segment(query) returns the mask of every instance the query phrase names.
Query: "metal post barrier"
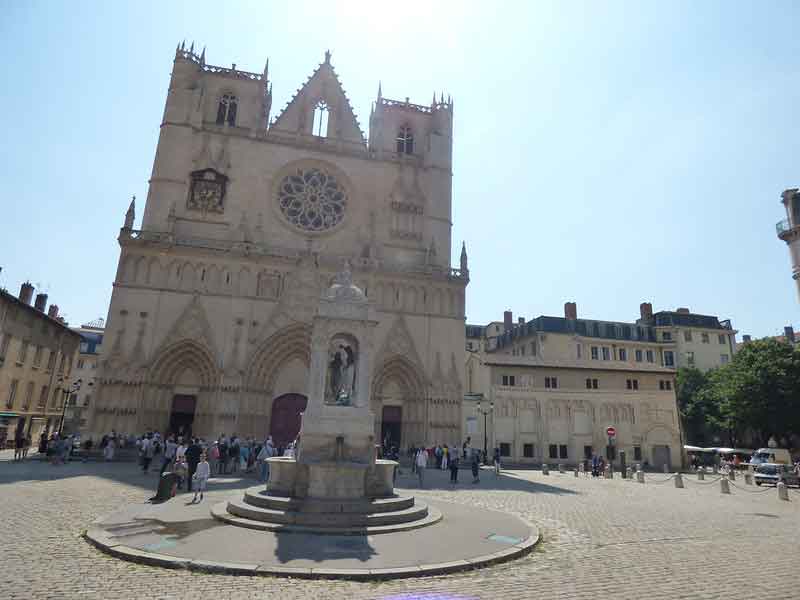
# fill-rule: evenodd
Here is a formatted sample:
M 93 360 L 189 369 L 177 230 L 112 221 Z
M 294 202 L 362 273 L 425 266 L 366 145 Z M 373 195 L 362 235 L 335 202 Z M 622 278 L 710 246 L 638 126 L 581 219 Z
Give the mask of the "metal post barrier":
M 579 477 L 579 471 L 580 470 L 576 469 L 574 471 L 574 477 Z
M 633 471 L 631 467 L 628 467 L 627 470 L 627 479 L 632 479 L 633 477 Z
M 790 500 L 787 486 L 781 481 L 777 483 L 778 497 L 781 500 L 788 501 Z
M 669 473 L 669 465 L 665 463 L 663 466 L 663 473 L 665 474 Z
M 547 464 L 543 464 L 542 467 L 542 474 L 545 475 L 549 475 L 549 467 Z
M 559 473 L 563 474 L 565 472 L 565 468 L 563 463 L 559 463 L 558 465 L 558 469 Z
M 735 481 L 736 479 L 736 473 L 734 468 L 732 467 L 731 467 L 728 473 L 728 477 L 730 481 Z
M 720 490 L 722 494 L 730 494 L 730 487 L 729 480 L 724 477 L 720 479 Z
M 645 475 L 643 471 L 639 469 L 636 473 L 636 477 L 638 482 L 643 484 L 644 482 L 645 484 Z
M 678 488 L 684 488 L 684 485 L 681 473 L 677 472 L 674 477 L 675 487 Z
M 609 465 L 606 465 L 604 471 L 604 478 L 608 478 L 606 479 L 612 478 L 612 476 Z
M 719 470 L 718 471 L 718 467 L 715 463 L 712 468 L 712 472 L 714 475 L 718 474 Z
M 753 485 L 754 482 L 754 478 L 752 473 L 748 471 L 748 472 L 745 473 L 744 478 L 745 484 L 749 485 Z
M 704 480 L 704 476 L 705 476 L 704 470 L 700 469 L 697 472 L 697 479 L 700 481 Z

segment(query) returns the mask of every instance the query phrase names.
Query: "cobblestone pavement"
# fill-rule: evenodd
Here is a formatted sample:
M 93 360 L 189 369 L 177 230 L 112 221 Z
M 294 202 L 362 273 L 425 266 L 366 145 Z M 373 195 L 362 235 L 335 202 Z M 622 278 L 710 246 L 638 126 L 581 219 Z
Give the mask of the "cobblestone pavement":
M 215 575 L 142 566 L 106 556 L 79 537 L 90 522 L 125 503 L 140 502 L 151 496 L 156 474 L 142 475 L 133 464 L 73 463 L 57 467 L 34 460 L 21 464 L 5 460 L 7 453 L 0 453 L 0 501 L 3 507 L 0 594 L 1 598 L 220 598 L 292 598 L 388 600 L 435 600 L 563 598 L 595 599 L 621 594 L 628 598 L 667 599 L 694 598 L 798 598 L 800 594 L 796 571 L 800 553 L 800 492 L 793 488 L 790 502 L 780 501 L 774 489 L 745 486 L 740 477 L 729 496 L 720 495 L 719 484 L 709 475 L 705 483 L 686 476 L 686 489 L 676 489 L 664 475 L 649 475 L 645 485 L 625 480 L 595 480 L 552 472 L 548 477 L 537 471 L 510 471 L 497 478 L 491 471 L 483 471 L 480 484 L 461 483 L 454 491 L 448 487 L 445 473 L 428 472 L 426 495 L 519 514 L 540 526 L 544 538 L 538 549 L 521 560 L 471 572 L 446 576 L 371 583 Z M 409 476 L 400 476 L 397 487 L 415 489 Z M 253 483 L 248 480 L 226 484 L 244 487 Z

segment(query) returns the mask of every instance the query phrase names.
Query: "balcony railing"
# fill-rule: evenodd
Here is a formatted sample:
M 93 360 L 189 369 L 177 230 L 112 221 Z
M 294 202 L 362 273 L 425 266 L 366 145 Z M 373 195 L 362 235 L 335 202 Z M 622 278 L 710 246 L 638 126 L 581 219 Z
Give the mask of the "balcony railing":
M 785 233 L 791 230 L 791 227 L 788 219 L 783 219 L 776 224 L 776 232 L 779 237 L 784 233 Z

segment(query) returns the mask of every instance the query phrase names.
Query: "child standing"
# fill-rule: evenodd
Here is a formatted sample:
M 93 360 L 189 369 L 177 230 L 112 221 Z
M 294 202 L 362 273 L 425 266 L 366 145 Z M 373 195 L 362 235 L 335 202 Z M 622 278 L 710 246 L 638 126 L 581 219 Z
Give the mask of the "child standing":
M 206 452 L 203 452 L 200 457 L 200 461 L 192 478 L 197 484 L 194 497 L 192 501 L 194 503 L 197 499 L 198 491 L 200 495 L 200 501 L 203 501 L 203 492 L 205 491 L 207 482 L 210 475 L 210 466 L 207 460 Z

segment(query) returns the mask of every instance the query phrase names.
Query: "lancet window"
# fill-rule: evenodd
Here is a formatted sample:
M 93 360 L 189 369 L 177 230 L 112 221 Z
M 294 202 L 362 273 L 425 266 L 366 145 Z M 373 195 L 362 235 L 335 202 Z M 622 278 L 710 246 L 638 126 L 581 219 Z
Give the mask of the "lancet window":
M 329 108 L 325 101 L 320 100 L 315 107 L 313 117 L 312 134 L 319 137 L 327 137 L 328 132 Z
M 407 125 L 403 125 L 399 130 L 396 139 L 397 153 L 402 154 L 413 154 L 414 145 L 412 129 Z
M 217 125 L 226 125 L 234 126 L 236 123 L 236 118 L 238 102 L 237 97 L 231 94 L 224 94 L 220 99 L 218 107 L 216 122 Z

